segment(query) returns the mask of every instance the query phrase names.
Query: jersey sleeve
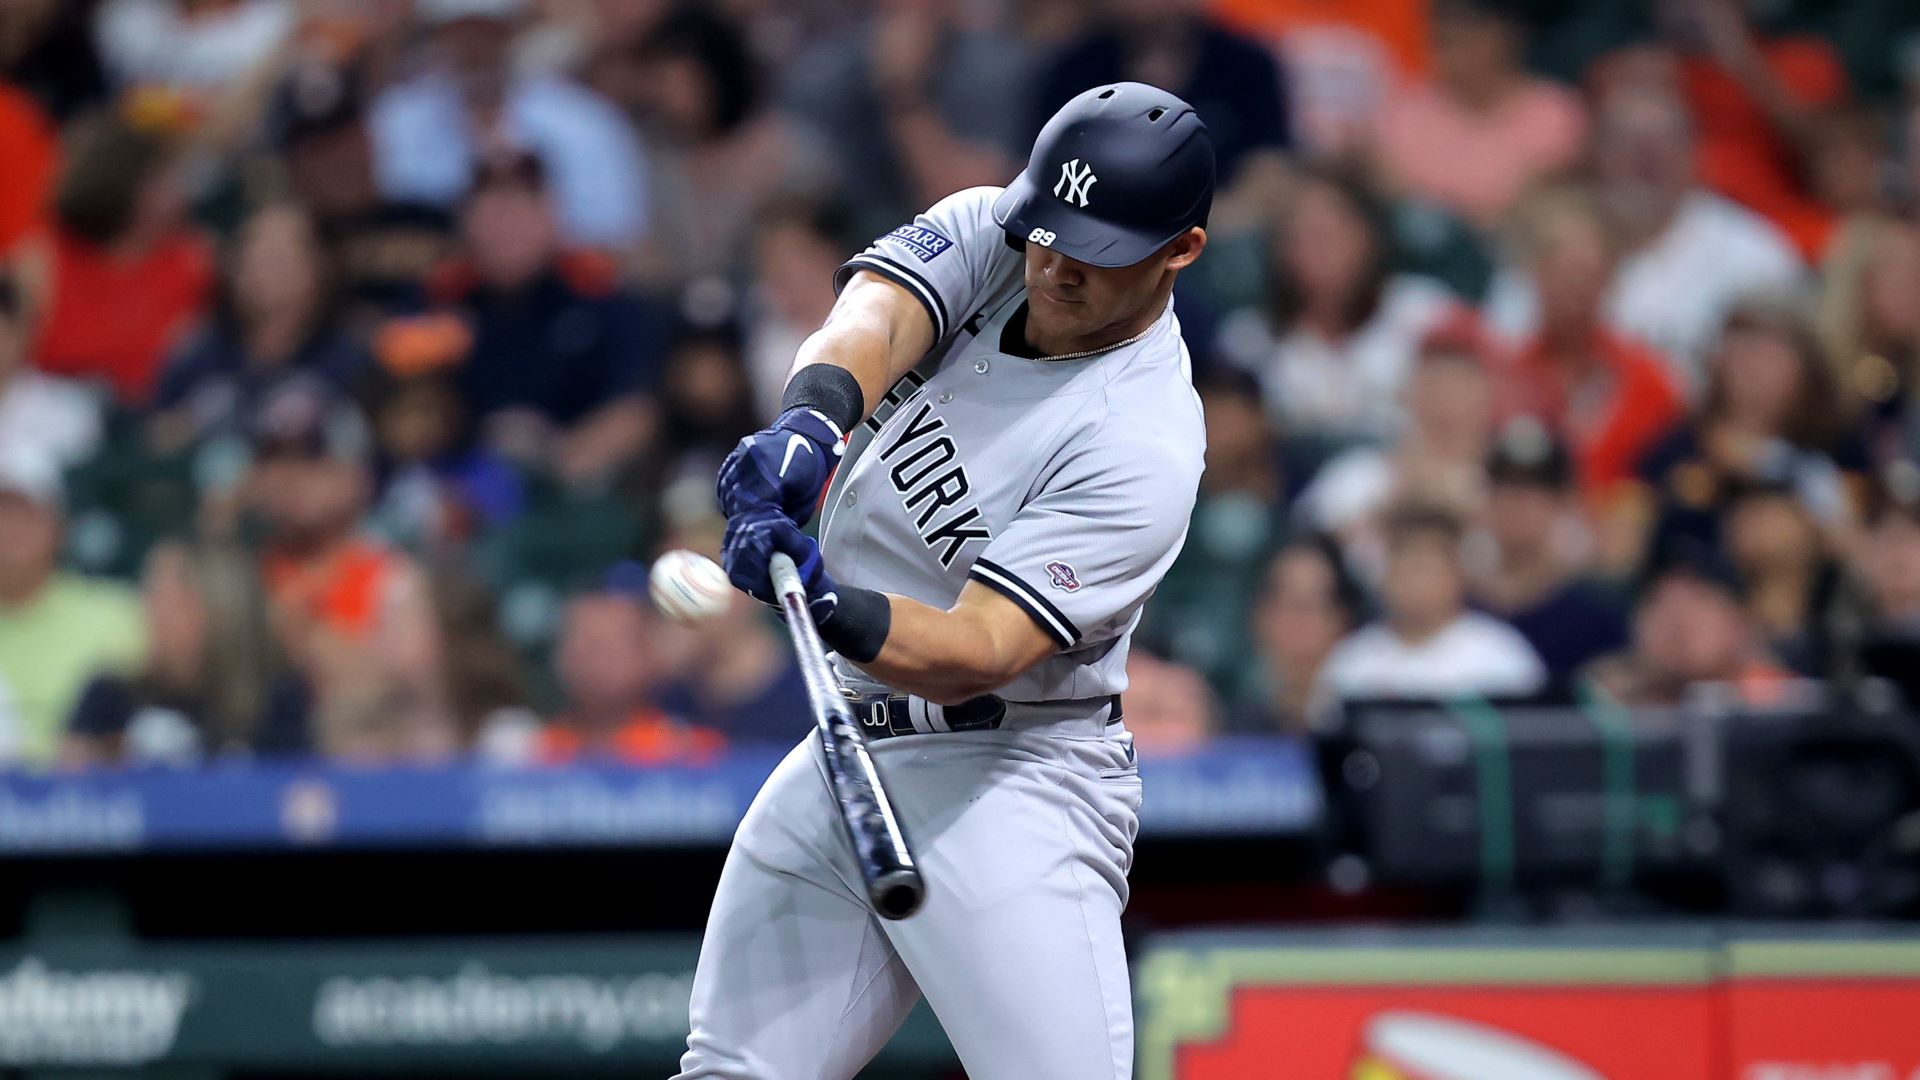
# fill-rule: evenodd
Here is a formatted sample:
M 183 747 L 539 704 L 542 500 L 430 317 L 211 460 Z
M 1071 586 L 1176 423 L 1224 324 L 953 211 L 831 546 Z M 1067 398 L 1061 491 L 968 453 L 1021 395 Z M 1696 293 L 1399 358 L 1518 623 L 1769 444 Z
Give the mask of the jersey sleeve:
M 1008 250 L 1003 231 L 994 221 L 991 207 L 1001 188 L 975 187 L 950 194 L 907 223 L 874 240 L 870 246 L 838 268 L 834 281 L 836 293 L 860 270 L 867 270 L 895 282 L 920 301 L 932 321 L 936 343 L 957 327 L 951 316 L 963 318 L 986 289 L 997 257 Z
M 970 578 L 1004 595 L 1024 610 L 1064 651 L 1111 640 L 1123 634 L 1174 561 L 1184 542 L 1196 495 L 1199 472 L 1197 455 L 1158 455 L 1133 446 L 1116 457 L 1095 446 L 1079 452 L 989 543 L 969 571 Z

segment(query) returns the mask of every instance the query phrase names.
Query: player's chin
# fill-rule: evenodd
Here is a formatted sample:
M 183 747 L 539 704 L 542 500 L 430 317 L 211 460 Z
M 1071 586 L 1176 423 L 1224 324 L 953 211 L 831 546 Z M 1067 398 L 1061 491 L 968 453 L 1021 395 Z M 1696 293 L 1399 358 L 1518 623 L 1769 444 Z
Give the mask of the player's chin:
M 1077 336 L 1087 331 L 1095 320 L 1090 318 L 1088 305 L 1082 302 L 1067 301 L 1043 295 L 1037 295 L 1030 302 L 1029 318 L 1035 328 L 1051 336 Z

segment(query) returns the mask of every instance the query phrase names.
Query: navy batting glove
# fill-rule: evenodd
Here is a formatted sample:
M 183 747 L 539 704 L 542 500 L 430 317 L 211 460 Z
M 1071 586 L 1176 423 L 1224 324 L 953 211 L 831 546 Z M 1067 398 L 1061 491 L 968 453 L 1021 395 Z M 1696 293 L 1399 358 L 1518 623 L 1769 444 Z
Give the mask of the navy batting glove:
M 809 521 L 843 451 L 843 431 L 822 413 L 812 409 L 796 408 L 787 410 L 771 427 L 743 438 L 725 460 L 718 474 L 717 492 L 722 510 L 729 518 L 755 510 L 776 509 L 798 525 Z
M 783 553 L 792 558 L 808 599 L 810 613 L 817 627 L 833 616 L 839 603 L 838 587 L 826 570 L 817 544 L 787 517 L 774 509 L 751 510 L 729 519 L 724 539 L 723 564 L 732 584 L 765 603 L 779 606 L 771 581 L 770 562 L 774 553 Z

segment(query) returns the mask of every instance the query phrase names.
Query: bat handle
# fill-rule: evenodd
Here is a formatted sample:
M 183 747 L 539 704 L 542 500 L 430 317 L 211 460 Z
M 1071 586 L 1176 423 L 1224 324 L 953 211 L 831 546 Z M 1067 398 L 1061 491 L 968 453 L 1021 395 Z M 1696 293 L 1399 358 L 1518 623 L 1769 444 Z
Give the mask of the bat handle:
M 784 553 L 775 552 L 771 557 L 770 562 L 771 579 L 776 595 L 783 600 L 789 597 L 799 597 L 804 608 L 805 590 L 799 577 L 796 565 L 791 557 Z

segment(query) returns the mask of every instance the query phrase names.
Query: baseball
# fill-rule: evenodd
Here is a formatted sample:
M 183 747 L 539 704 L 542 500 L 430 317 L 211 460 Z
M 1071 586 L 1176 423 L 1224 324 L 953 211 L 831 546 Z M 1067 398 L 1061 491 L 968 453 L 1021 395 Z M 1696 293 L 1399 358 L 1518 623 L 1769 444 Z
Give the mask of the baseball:
M 686 549 L 676 549 L 663 554 L 652 565 L 649 576 L 649 591 L 654 606 L 669 618 L 682 623 L 694 623 L 710 618 L 724 611 L 732 601 L 733 588 L 721 567 L 701 554 Z

